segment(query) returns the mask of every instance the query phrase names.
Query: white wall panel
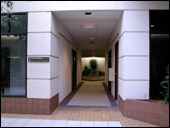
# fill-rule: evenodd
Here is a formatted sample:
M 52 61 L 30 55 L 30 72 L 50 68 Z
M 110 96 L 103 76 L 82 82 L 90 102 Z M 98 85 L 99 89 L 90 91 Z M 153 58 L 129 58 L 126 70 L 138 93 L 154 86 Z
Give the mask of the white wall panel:
M 149 80 L 149 57 L 127 57 L 123 58 L 124 60 L 124 78 L 122 79 L 138 80 Z
M 55 78 L 55 79 L 50 80 L 50 96 L 51 98 L 57 94 L 58 92 L 59 94 L 59 78 Z
M 149 32 L 149 11 L 124 11 L 123 16 L 123 31 L 145 31 Z
M 28 12 L 28 32 L 50 32 L 51 30 L 51 12 L 38 12 L 34 13 L 30 12 L 29 14 Z
M 119 40 L 119 52 L 118 50 L 119 54 L 119 57 L 123 56 L 124 54 L 125 56 L 125 44 L 124 46 L 125 42 L 126 41 L 128 40 L 126 40 L 124 35 L 123 34 Z
M 30 78 L 37 79 L 37 78 L 40 79 L 49 79 L 51 78 L 50 69 L 50 65 L 51 59 L 50 62 L 27 62 L 27 78 L 30 79 Z
M 50 51 L 52 56 L 59 57 L 59 39 L 55 36 L 52 34 L 51 35 L 51 46 Z
M 133 55 L 131 56 L 136 55 L 134 56 L 139 55 L 149 55 L 149 32 L 147 33 L 142 33 L 138 32 L 140 33 L 130 32 L 125 32 L 122 36 L 120 40 L 120 41 L 119 45 L 120 43 L 119 57 L 125 56 L 128 55 Z
M 119 76 L 120 78 L 124 78 L 125 72 L 124 74 L 125 66 L 125 59 L 124 58 L 120 58 L 119 61 L 119 66 L 118 67 L 119 71 L 117 72 L 119 72 Z
M 121 96 L 123 100 L 128 99 L 149 99 L 149 81 L 124 81 L 120 79 L 119 80 L 119 93 Z
M 59 99 L 60 103 L 71 91 L 72 87 L 72 53 L 70 45 L 64 40 L 66 39 L 60 38 L 60 45 L 59 50 L 60 48 L 59 63 Z
M 50 66 L 50 72 L 51 78 L 59 77 L 59 58 L 51 57 Z
M 50 80 L 27 80 L 27 98 L 41 98 L 50 99 Z
M 27 50 L 28 48 L 27 54 L 30 55 L 50 55 L 51 50 L 50 43 L 51 45 L 50 41 L 51 41 L 50 37 L 50 33 L 28 33 L 28 46 Z
M 58 37 L 59 37 L 59 22 L 56 17 L 52 14 L 51 21 L 51 32 Z

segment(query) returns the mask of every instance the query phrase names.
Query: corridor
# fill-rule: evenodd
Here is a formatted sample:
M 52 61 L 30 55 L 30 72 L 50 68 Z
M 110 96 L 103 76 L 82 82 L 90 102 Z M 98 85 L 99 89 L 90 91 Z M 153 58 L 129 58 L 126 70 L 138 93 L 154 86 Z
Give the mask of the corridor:
M 85 81 L 83 85 L 74 96 L 68 104 L 68 105 L 75 106 L 111 106 L 111 104 L 108 97 L 106 92 L 103 87 L 102 82 Z
M 77 88 L 78 89 L 72 92 L 72 93 L 61 106 L 70 106 L 75 107 L 73 106 L 82 107 L 80 106 L 87 107 L 116 107 L 116 104 L 111 95 L 108 91 L 106 85 L 102 83 L 104 82 L 102 81 L 83 81 L 83 84 L 82 84 Z

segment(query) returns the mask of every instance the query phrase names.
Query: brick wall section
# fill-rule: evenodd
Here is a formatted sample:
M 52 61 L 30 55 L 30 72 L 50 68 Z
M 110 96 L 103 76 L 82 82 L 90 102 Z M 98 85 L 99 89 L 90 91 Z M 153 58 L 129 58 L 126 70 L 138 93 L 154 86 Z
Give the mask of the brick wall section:
M 1 113 L 7 113 L 24 114 L 36 114 L 49 115 L 57 108 L 59 101 L 58 94 L 56 95 L 50 99 L 42 99 L 26 98 L 22 98 L 6 97 L 1 97 Z
M 119 95 L 119 107 L 121 111 L 124 116 L 138 120 L 149 123 L 154 124 L 159 126 L 168 127 L 169 127 L 169 103 L 168 105 L 155 103 L 150 102 L 146 101 L 136 100 L 127 100 L 123 101 L 121 97 Z
M 51 113 L 56 109 L 59 104 L 59 95 L 58 94 L 56 95 L 50 99 L 50 113 Z

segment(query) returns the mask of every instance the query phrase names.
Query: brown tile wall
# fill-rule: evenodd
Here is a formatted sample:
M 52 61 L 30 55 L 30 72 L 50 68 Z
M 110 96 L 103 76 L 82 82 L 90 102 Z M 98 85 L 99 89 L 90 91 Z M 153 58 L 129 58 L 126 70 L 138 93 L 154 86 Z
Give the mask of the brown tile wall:
M 123 100 L 119 95 L 119 107 L 121 111 L 124 116 L 138 120 L 149 123 L 154 124 L 159 126 L 168 127 L 169 127 L 169 103 L 168 105 L 155 103 L 145 101 L 137 100 L 127 100 L 123 101 Z
M 39 114 L 48 115 L 52 113 L 57 107 L 59 103 L 58 93 L 57 95 L 56 93 L 56 95 L 50 99 L 42 99 L 26 98 L 22 98 L 6 97 L 1 97 L 1 113 L 9 113 L 26 114 Z

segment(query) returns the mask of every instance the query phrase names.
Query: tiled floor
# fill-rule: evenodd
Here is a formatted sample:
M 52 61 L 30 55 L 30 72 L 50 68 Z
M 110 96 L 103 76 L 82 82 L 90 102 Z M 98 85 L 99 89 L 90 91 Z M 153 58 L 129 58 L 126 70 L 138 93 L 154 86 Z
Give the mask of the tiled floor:
M 79 125 L 80 122 L 82 126 L 83 125 L 87 123 L 86 122 L 83 121 L 88 121 L 87 125 L 91 126 L 91 125 L 95 126 L 100 125 L 107 125 L 112 126 L 110 125 L 115 125 L 115 123 L 119 124 L 120 121 L 122 127 L 157 127 L 154 125 L 150 124 L 124 117 L 121 113 L 119 109 L 120 108 L 106 108 L 88 107 L 59 107 L 50 115 L 41 115 L 21 114 L 6 114 L 2 113 L 1 116 L 2 122 L 5 120 L 2 118 L 12 118 L 4 124 L 0 124 L 3 126 L 8 125 L 10 122 L 15 121 L 16 121 L 16 118 L 19 118 L 23 120 L 18 120 L 18 122 L 23 122 L 21 123 L 17 123 L 20 125 L 26 121 L 25 119 L 38 119 L 37 121 L 32 120 L 29 120 L 31 121 L 27 122 L 27 126 L 42 126 L 51 125 L 50 123 L 56 124 L 57 121 L 63 122 L 63 125 L 65 125 L 64 122 L 68 125 L 74 124 L 75 125 Z M 13 122 L 12 126 L 16 126 L 17 124 Z M 103 123 L 99 122 L 97 121 L 104 121 Z M 75 122 L 68 122 L 70 121 L 77 121 Z M 39 124 L 36 122 L 39 121 Z M 43 122 L 40 121 L 44 120 L 43 121 Z
M 110 122 L 106 121 L 76 121 L 60 120 L 53 120 L 37 119 L 26 119 L 12 118 L 14 119 L 8 118 L 2 118 L 1 121 L 1 127 L 121 127 L 121 123 L 117 121 L 108 121 Z

